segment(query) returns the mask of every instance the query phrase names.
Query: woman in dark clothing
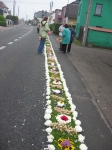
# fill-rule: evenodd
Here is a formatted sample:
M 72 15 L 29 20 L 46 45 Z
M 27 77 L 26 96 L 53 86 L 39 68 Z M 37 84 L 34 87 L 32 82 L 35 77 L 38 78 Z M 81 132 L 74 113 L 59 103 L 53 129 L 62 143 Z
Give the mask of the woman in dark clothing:
M 76 33 L 76 32 L 70 24 L 69 23 L 68 28 L 69 28 L 71 32 L 71 36 L 69 45 L 68 46 L 67 53 L 69 53 L 71 49 L 71 45 L 74 40 Z

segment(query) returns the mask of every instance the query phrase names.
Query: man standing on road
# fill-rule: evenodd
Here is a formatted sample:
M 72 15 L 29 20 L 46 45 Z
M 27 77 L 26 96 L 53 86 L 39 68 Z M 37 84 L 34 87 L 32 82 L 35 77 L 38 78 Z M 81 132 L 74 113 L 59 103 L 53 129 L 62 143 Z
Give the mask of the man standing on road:
M 65 23 L 63 21 L 62 24 L 59 28 L 59 36 L 62 37 L 62 33 L 65 28 L 64 25 L 65 27 Z M 60 42 L 60 48 L 58 49 L 62 50 L 62 42 Z
M 38 23 L 37 26 L 37 33 L 39 33 L 40 25 L 40 23 Z

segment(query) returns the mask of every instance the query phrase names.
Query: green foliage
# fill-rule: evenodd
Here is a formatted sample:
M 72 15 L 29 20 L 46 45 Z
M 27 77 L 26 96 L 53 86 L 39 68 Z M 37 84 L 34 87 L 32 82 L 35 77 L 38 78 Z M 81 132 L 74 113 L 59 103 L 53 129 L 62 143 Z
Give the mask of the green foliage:
M 50 25 L 51 32 L 52 31 L 54 32 L 52 33 L 59 34 L 59 27 L 62 25 L 58 23 L 54 23 Z
M 0 21 L 0 26 L 2 26 L 6 27 L 6 22 L 4 21 Z
M 72 26 L 75 30 L 76 26 L 76 25 L 72 25 Z
M 5 16 L 0 15 L 0 21 L 6 22 L 5 18 L 3 17 Z
M 6 19 L 9 19 L 13 21 L 15 23 L 13 24 L 18 24 L 18 16 L 14 16 L 8 15 L 7 14 Z

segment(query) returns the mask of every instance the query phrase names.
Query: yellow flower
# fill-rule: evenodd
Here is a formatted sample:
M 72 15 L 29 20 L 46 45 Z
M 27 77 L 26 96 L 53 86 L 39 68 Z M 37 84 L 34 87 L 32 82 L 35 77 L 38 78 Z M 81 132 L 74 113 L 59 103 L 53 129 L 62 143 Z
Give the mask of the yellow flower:
M 70 138 L 65 139 L 61 139 L 61 137 L 58 141 L 58 146 L 63 150 L 75 150 L 74 143 L 70 140 L 68 139 Z

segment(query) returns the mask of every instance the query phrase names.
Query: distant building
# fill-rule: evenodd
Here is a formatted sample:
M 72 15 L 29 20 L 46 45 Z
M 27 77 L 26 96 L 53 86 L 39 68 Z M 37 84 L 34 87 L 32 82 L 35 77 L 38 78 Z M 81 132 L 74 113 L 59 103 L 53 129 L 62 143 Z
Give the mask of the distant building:
M 39 21 L 40 22 L 43 18 L 44 17 L 49 15 L 50 14 L 46 11 L 42 10 L 43 11 L 39 11 L 34 14 L 34 18 L 37 18 Z

